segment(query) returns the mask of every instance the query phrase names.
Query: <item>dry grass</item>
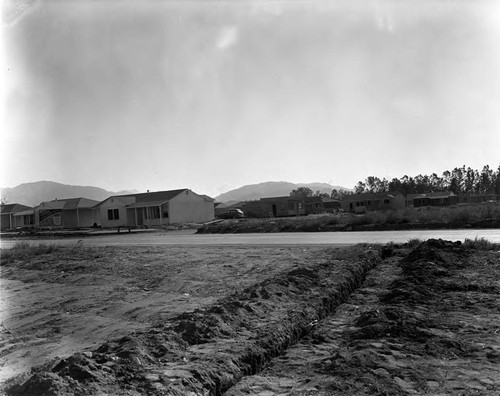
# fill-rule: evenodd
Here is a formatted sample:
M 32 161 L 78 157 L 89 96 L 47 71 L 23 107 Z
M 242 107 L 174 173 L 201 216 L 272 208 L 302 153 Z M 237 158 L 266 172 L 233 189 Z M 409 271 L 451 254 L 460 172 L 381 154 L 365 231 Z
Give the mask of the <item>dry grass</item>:
M 482 250 L 499 250 L 500 248 L 500 244 L 493 243 L 484 238 L 480 238 L 476 237 L 475 239 L 465 239 L 464 243 L 464 247 L 473 249 Z
M 55 252 L 60 248 L 54 244 L 32 244 L 28 242 L 19 242 L 10 249 L 1 249 L 1 261 L 2 265 L 8 264 L 18 260 L 26 260 L 35 256 L 45 255 L 50 254 Z

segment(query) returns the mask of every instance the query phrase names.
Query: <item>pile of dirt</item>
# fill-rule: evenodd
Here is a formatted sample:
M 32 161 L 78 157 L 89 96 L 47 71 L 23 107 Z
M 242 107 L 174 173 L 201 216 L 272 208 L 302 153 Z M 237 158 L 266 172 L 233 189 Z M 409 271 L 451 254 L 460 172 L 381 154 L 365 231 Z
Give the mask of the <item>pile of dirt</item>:
M 91 352 L 77 353 L 66 359 L 57 359 L 33 370 L 27 378 L 16 378 L 8 383 L 5 392 L 9 395 L 35 394 L 39 395 L 142 394 L 168 394 L 175 395 L 198 394 L 221 394 L 244 376 L 258 372 L 272 359 L 311 331 L 318 321 L 326 317 L 362 283 L 367 272 L 381 261 L 377 251 L 368 250 L 354 260 L 330 260 L 311 266 L 304 265 L 277 275 L 221 299 L 208 307 L 179 315 L 166 322 L 105 343 Z
M 491 382 L 491 378 L 500 374 L 495 362 L 500 353 L 497 349 L 484 351 L 485 345 L 497 341 L 493 317 L 488 323 L 473 329 L 472 333 L 463 327 L 471 320 L 476 321 L 479 314 L 485 318 L 492 313 L 479 303 L 475 308 L 461 306 L 466 293 L 480 293 L 480 300 L 485 301 L 500 293 L 497 285 L 484 285 L 488 280 L 477 273 L 471 264 L 477 253 L 463 247 L 460 242 L 451 242 L 440 240 L 430 240 L 422 243 L 400 262 L 401 273 L 389 286 L 387 292 L 380 296 L 379 303 L 372 308 L 363 312 L 353 320 L 351 329 L 346 334 L 345 348 L 330 357 L 330 363 L 321 367 L 324 373 L 333 373 L 337 376 L 347 376 L 346 383 L 340 387 L 346 395 L 351 393 L 393 395 L 417 393 L 462 394 L 489 394 L 500 387 L 500 383 Z M 442 371 L 446 372 L 455 383 L 448 386 L 442 380 Z M 479 283 L 474 287 L 467 282 L 467 272 Z M 469 377 L 462 375 L 475 366 L 474 375 Z M 495 310 L 499 313 L 500 306 L 496 303 Z M 348 385 L 353 379 L 353 374 L 358 380 Z M 483 374 L 476 370 L 480 367 L 484 370 Z M 477 312 L 466 314 L 472 309 Z M 363 392 L 359 387 L 362 383 Z
M 227 392 L 227 396 L 242 396 L 250 394 L 275 395 L 316 395 L 321 394 L 349 396 L 372 395 L 496 395 L 500 390 L 500 323 L 499 279 L 500 251 L 478 251 L 459 244 L 440 240 L 430 240 L 412 248 L 409 244 L 386 246 L 383 250 L 384 260 L 369 273 L 363 285 L 357 290 L 329 316 L 317 323 L 309 334 L 276 358 L 257 375 L 245 377 Z

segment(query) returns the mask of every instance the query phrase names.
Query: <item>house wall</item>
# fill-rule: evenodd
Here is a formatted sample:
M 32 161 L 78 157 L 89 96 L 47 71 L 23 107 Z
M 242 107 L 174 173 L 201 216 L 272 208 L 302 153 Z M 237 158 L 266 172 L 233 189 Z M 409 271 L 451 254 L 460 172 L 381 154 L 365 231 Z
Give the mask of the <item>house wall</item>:
M 215 217 L 213 201 L 207 200 L 203 197 L 196 194 L 189 190 L 187 190 L 176 196 L 169 201 L 169 222 L 172 223 L 201 222 L 212 221 Z
M 135 225 L 135 218 L 131 216 L 133 216 L 133 210 L 129 210 L 124 206 L 131 204 L 135 202 L 135 198 L 131 197 L 118 198 L 114 197 L 110 197 L 102 203 L 99 207 L 99 215 L 101 226 L 105 228 L 118 227 L 122 227 L 131 226 Z M 108 219 L 108 210 L 114 210 L 118 208 L 118 219 Z
M 12 228 L 11 225 L 11 214 L 9 213 L 5 214 L 2 214 L 1 217 L 0 222 L 0 226 L 1 230 L 6 230 Z
M 62 215 L 62 223 L 64 228 L 87 228 L 92 227 L 94 223 L 99 224 L 92 208 L 79 208 L 78 213 L 76 209 L 67 210 L 63 210 Z
M 35 228 L 63 228 L 63 222 L 62 209 L 51 209 L 43 207 L 38 208 L 40 209 L 35 209 Z

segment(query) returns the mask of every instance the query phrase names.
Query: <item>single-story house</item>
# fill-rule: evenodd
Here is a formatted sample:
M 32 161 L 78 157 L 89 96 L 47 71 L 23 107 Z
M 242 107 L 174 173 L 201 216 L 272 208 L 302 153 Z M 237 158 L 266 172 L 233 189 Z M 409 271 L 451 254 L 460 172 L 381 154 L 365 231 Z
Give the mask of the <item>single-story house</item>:
M 0 230 L 5 230 L 12 229 L 18 227 L 18 225 L 16 225 L 14 215 L 21 212 L 27 211 L 32 209 L 31 207 L 21 204 L 16 203 L 12 204 L 1 204 Z
M 363 193 L 350 195 L 346 195 L 341 201 L 341 207 L 345 212 L 364 213 L 368 211 L 381 210 L 393 210 L 403 208 L 405 207 L 405 198 L 402 193 L 393 191 L 394 192 L 368 193 Z
M 34 208 L 34 228 L 87 228 L 95 225 L 99 225 L 99 219 L 94 206 L 100 202 L 86 198 L 80 197 L 79 198 L 61 199 L 56 199 L 52 201 L 44 202 Z
M 297 216 L 306 215 L 305 204 L 305 200 L 301 198 L 297 198 L 289 196 L 282 196 L 280 197 L 270 197 L 262 198 L 258 201 L 251 201 L 246 203 L 243 209 L 246 213 L 253 213 L 255 217 L 276 217 Z
M 94 206 L 98 211 L 102 227 L 137 227 L 187 223 L 191 222 L 198 223 L 214 220 L 214 200 L 206 195 L 199 195 L 188 189 L 183 189 L 132 194 L 112 196 Z
M 413 207 L 432 206 L 448 206 L 458 204 L 459 198 L 451 191 L 445 191 L 441 192 L 437 192 L 421 194 L 415 197 L 413 201 Z
M 340 208 L 340 201 L 325 197 L 307 197 L 305 202 L 306 210 L 306 214 L 311 214 L 332 213 L 338 211 Z

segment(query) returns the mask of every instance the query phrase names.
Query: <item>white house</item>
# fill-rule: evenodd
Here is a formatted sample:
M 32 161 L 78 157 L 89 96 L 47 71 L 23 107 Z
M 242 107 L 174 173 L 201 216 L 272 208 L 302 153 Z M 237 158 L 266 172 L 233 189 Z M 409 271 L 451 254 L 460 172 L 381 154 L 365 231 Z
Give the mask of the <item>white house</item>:
M 188 189 L 174 190 L 112 196 L 101 202 L 95 208 L 99 210 L 100 224 L 104 227 L 134 227 L 189 223 L 189 222 L 198 223 L 214 220 L 214 200 L 207 196 L 197 194 Z

